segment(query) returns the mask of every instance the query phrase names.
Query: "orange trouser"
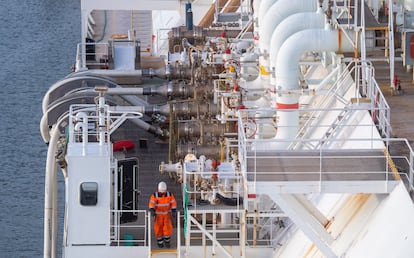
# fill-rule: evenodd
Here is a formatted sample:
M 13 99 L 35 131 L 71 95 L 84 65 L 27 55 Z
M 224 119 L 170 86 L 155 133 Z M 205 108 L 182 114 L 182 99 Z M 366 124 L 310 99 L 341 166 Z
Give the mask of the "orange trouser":
M 158 238 L 165 237 L 169 237 L 172 235 L 173 227 L 172 225 L 171 214 L 169 213 L 165 214 L 156 214 L 154 222 L 154 230 L 155 236 Z

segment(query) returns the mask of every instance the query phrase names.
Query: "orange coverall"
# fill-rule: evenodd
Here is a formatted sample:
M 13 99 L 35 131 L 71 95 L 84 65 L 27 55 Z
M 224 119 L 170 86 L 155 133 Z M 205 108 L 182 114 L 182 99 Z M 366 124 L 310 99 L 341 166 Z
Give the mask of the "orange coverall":
M 149 203 L 149 209 L 154 209 L 155 211 L 154 232 L 157 239 L 158 245 L 163 244 L 165 239 L 166 244 L 169 244 L 170 238 L 172 234 L 173 229 L 171 217 L 171 210 L 176 210 L 177 205 L 175 198 L 173 194 L 167 191 L 166 193 L 156 192 L 151 195 Z

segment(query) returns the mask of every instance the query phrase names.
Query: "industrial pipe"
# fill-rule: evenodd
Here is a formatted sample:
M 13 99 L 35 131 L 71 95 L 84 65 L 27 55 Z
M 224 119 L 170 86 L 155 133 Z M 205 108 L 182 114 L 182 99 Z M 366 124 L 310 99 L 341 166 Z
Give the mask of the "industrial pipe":
M 270 57 L 270 70 L 275 72 L 276 68 L 276 63 L 279 50 L 282 45 L 290 36 L 299 31 L 307 29 L 316 28 L 323 28 L 325 23 L 325 16 L 323 12 L 322 8 L 318 8 L 317 12 L 311 12 L 297 13 L 290 16 L 283 20 L 276 28 L 272 34 L 271 40 Z M 270 79 L 270 83 L 275 86 L 275 76 L 274 72 Z
M 279 0 L 271 6 L 263 17 L 263 21 L 259 28 L 259 45 L 262 53 L 269 53 L 270 40 L 273 32 L 278 25 L 286 18 L 291 15 L 295 13 L 304 12 L 312 12 L 317 10 L 318 5 L 316 0 Z
M 328 25 L 326 29 L 309 29 L 298 32 L 289 37 L 282 45 L 279 52 L 276 64 L 276 89 L 278 93 L 274 95 L 275 106 L 279 109 L 278 114 L 278 130 L 275 138 L 280 139 L 287 140 L 296 138 L 298 124 L 299 92 L 299 80 L 300 76 L 299 63 L 301 56 L 308 51 L 349 52 L 354 50 L 353 44 L 344 37 L 341 30 L 333 30 Z M 285 148 L 290 142 L 278 143 L 278 148 Z
M 269 55 L 270 40 L 273 32 L 277 26 L 279 24 L 287 17 L 295 13 L 302 12 L 311 12 L 317 9 L 317 0 L 279 0 L 272 5 L 268 10 L 264 16 L 260 21 L 259 34 L 259 46 L 261 54 L 259 58 L 259 65 L 260 73 L 264 80 L 266 84 L 268 84 L 270 71 L 269 68 Z

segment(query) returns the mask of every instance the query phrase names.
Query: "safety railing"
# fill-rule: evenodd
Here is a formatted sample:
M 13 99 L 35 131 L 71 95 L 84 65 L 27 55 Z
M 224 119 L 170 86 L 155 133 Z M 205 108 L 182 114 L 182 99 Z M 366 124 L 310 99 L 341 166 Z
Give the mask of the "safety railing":
M 129 211 L 121 210 L 111 210 L 112 217 L 111 230 L 111 246 L 148 246 L 148 235 L 149 227 L 147 219 L 147 210 L 127 210 Z M 121 216 L 124 215 L 124 216 L 130 214 L 136 216 L 136 221 L 132 221 L 127 223 L 121 223 Z
M 171 32 L 171 28 L 159 28 L 161 29 L 157 30 L 156 44 L 155 49 L 155 55 L 160 56 L 168 56 L 169 50 L 169 38 L 168 34 Z
M 375 73 L 371 63 L 364 61 L 353 61 L 348 64 L 333 85 L 329 87 L 328 91 L 309 105 L 308 112 L 301 114 L 301 126 L 297 133 L 297 137 L 307 138 L 314 132 L 310 130 L 313 125 L 322 123 L 319 118 L 324 117 L 329 110 L 331 106 L 338 106 L 335 102 L 343 103 L 344 107 L 344 111 L 355 110 L 353 106 L 358 106 L 361 110 L 365 108 L 372 116 L 372 120 L 376 125 L 382 136 L 386 137 L 390 137 L 391 133 L 390 116 L 390 110 L 385 98 L 382 93 L 375 79 Z M 341 120 L 340 122 L 341 126 L 344 125 L 343 112 L 338 112 L 338 117 L 332 120 L 333 126 L 337 127 L 339 125 L 337 120 Z M 354 97 L 350 99 L 344 99 L 344 96 L 351 87 L 355 87 Z M 312 107 L 318 107 L 318 109 L 312 109 Z M 327 130 L 333 129 L 328 127 Z M 300 109 L 305 111 L 305 108 Z
M 103 112 L 106 114 L 101 114 L 101 118 L 99 118 L 96 105 L 84 104 L 86 105 L 71 105 L 69 112 L 69 142 L 81 142 L 85 144 L 89 142 L 101 142 L 99 141 L 109 142 L 109 136 L 106 125 L 109 125 L 110 118 L 108 112 Z M 102 127 L 103 124 L 106 127 Z M 106 105 L 106 110 L 108 107 Z
M 343 108 L 335 108 L 323 109 L 319 108 L 291 109 L 289 111 L 297 111 L 297 114 L 292 113 L 292 116 L 295 115 L 299 117 L 299 124 L 290 126 L 285 125 L 283 126 L 279 124 L 278 112 L 284 110 L 280 109 L 240 110 L 238 121 L 238 133 L 242 138 L 251 139 L 257 139 L 263 142 L 270 138 L 270 141 L 278 135 L 278 131 L 282 130 L 287 131 L 287 130 L 299 132 L 303 128 L 298 125 L 304 123 L 310 119 L 315 121 L 306 124 L 306 129 L 308 137 L 299 137 L 297 133 L 296 139 L 280 139 L 280 141 L 288 142 L 292 140 L 292 145 L 299 146 L 295 149 L 301 148 L 298 144 L 302 142 L 297 139 L 305 139 L 302 141 L 312 143 L 312 141 L 307 139 L 311 138 L 316 140 L 315 144 L 321 140 L 334 137 L 326 137 L 327 130 L 336 126 L 335 138 L 340 139 L 336 141 L 344 145 L 348 138 L 343 135 L 355 135 L 357 131 L 359 136 L 352 136 L 352 138 L 358 137 L 367 139 L 380 137 L 376 124 L 372 122 L 371 113 L 371 109 L 376 113 L 380 113 L 384 111 L 378 106 L 374 108 L 373 103 L 364 103 L 368 106 L 355 106 Z M 334 123 L 345 109 L 347 113 L 347 121 L 339 124 Z M 270 137 L 262 137 L 266 128 L 260 130 L 260 125 L 267 126 L 269 132 L 274 132 Z M 309 113 L 319 113 L 318 116 L 308 117 Z M 383 122 L 384 126 L 389 126 L 389 122 Z M 365 136 L 360 137 L 361 134 Z
M 241 195 L 240 182 L 241 177 L 236 172 L 233 166 L 228 163 L 217 164 L 214 160 L 206 160 L 202 157 L 198 160 L 188 161 L 184 163 L 183 168 L 184 174 L 183 181 L 184 185 L 183 189 L 184 207 L 185 223 L 184 228 L 187 249 L 191 245 L 201 245 L 203 246 L 212 245 L 213 249 L 217 248 L 221 249 L 224 253 L 228 253 L 224 246 L 229 245 L 244 246 L 240 239 L 240 235 L 242 235 L 242 229 L 239 222 L 243 215 L 243 196 Z
M 71 105 L 69 111 L 69 126 L 68 131 L 69 135 L 68 142 L 76 142 L 86 144 L 89 142 L 110 142 L 110 136 L 126 119 L 138 119 L 142 117 L 142 113 L 129 110 L 123 110 L 118 107 L 112 107 L 108 105 L 102 105 L 102 109 L 98 105 L 90 104 L 80 104 L 76 105 Z
M 342 149 L 324 148 L 317 150 L 284 150 L 272 149 L 271 145 L 276 146 L 283 140 L 260 140 L 246 139 L 239 144 L 239 152 L 241 163 L 241 169 L 244 183 L 253 183 L 254 190 L 262 182 L 278 182 L 283 184 L 300 183 L 304 186 L 310 182 L 318 182 L 319 188 L 329 182 L 361 182 L 359 192 L 372 191 L 363 184 L 376 183 L 375 191 L 387 192 L 390 188 L 388 183 L 403 179 L 408 191 L 413 191 L 413 151 L 407 139 L 383 138 L 359 138 L 348 139 L 326 139 L 325 143 L 320 143 L 321 147 L 328 142 L 348 141 L 347 147 Z M 315 139 L 299 139 L 300 142 L 315 141 Z
M 291 225 L 288 219 L 286 217 L 288 216 L 279 208 L 273 206 L 271 210 L 265 210 L 262 208 L 256 207 L 253 212 L 251 209 L 246 215 L 246 242 L 248 246 L 255 247 L 270 247 L 274 248 L 281 241 L 277 237 L 286 230 L 285 229 Z M 262 202 L 263 200 L 257 201 Z
M 109 53 L 108 55 L 109 43 L 100 43 L 92 42 L 90 43 L 80 43 L 77 45 L 76 58 L 75 67 L 75 71 L 78 71 L 92 67 L 96 69 L 108 69 Z
M 136 40 L 124 39 L 115 39 L 107 42 L 101 43 L 95 42 L 79 43 L 77 46 L 75 67 L 75 71 L 80 71 L 86 69 L 114 69 L 115 56 L 115 52 L 116 46 L 129 47 L 130 51 L 126 52 L 125 47 L 119 54 L 125 59 L 124 55 L 133 55 L 129 58 L 135 59 L 135 63 L 140 63 L 140 58 L 141 52 L 140 41 Z
M 211 163 L 216 162 L 208 160 L 202 163 L 199 160 L 184 162 L 184 174 L 183 178 L 186 185 L 184 193 L 188 199 L 189 208 L 193 210 L 212 210 L 225 207 L 231 209 L 242 209 L 242 198 L 240 186 L 240 182 L 241 178 L 230 164 L 226 163 L 226 167 L 222 171 L 220 168 L 216 169 L 211 167 Z M 218 166 L 225 166 L 223 164 Z

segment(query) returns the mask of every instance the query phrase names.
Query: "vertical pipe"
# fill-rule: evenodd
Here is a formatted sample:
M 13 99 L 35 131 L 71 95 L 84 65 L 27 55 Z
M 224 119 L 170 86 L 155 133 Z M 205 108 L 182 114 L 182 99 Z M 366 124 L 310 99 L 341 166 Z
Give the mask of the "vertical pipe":
M 280 49 L 276 65 L 276 87 L 278 94 L 273 94 L 273 99 L 277 108 L 282 110 L 278 112 L 279 120 L 279 125 L 276 139 L 281 139 L 280 148 L 285 148 L 289 143 L 287 140 L 296 138 L 298 123 L 299 94 L 298 92 L 300 88 L 298 83 L 300 74 L 298 63 L 302 54 L 308 51 L 353 51 L 353 45 L 345 39 L 343 42 L 340 30 L 333 30 L 327 27 L 326 29 L 309 29 L 298 32 L 289 37 L 283 44 Z
M 102 146 L 104 145 L 105 141 L 105 131 L 106 127 L 105 122 L 105 98 L 102 96 L 100 96 L 99 99 L 99 110 L 98 108 L 99 116 L 99 123 L 98 127 L 99 133 L 99 145 Z
M 51 137 L 47 154 L 46 168 L 45 175 L 45 193 L 44 216 L 44 258 L 52 258 L 56 257 L 57 231 L 57 223 L 56 219 L 57 209 L 56 203 L 57 199 L 55 195 L 57 192 L 57 165 L 55 161 L 55 157 L 56 147 L 60 134 L 57 124 L 51 129 Z
M 185 7 L 186 13 L 186 27 L 188 31 L 193 30 L 193 16 L 191 3 L 186 3 Z
M 88 16 L 90 13 L 90 11 L 86 9 L 82 9 L 81 14 L 81 36 L 82 34 L 81 43 L 81 51 L 80 49 L 81 57 L 82 62 L 81 60 L 82 65 L 81 66 L 82 68 L 86 68 L 86 46 L 87 28 L 87 24 Z
M 246 210 L 243 210 L 243 212 L 241 212 L 241 219 L 240 224 L 241 222 L 240 229 L 241 227 L 240 238 L 240 245 L 242 249 L 241 251 L 242 253 L 240 256 L 243 258 L 247 257 L 246 256 L 246 226 L 246 218 L 247 214 Z
M 86 113 L 82 118 L 82 142 L 83 150 L 82 155 L 85 156 L 86 156 L 86 146 L 88 142 L 88 119 Z

